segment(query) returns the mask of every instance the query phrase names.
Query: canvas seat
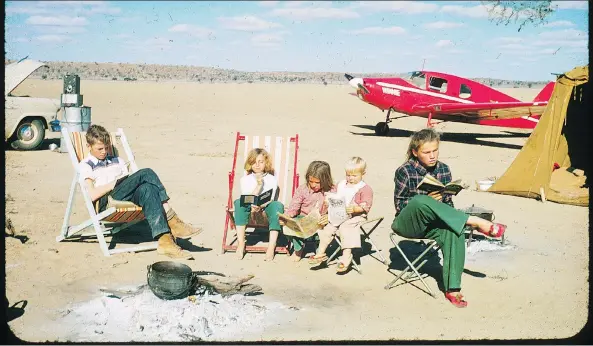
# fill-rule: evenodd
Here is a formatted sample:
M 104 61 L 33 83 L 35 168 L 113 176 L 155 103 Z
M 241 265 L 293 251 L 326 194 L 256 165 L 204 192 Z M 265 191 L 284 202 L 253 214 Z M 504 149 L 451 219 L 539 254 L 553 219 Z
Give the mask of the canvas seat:
M 370 253 L 369 255 L 384 264 L 388 266 L 389 262 L 381 253 L 381 251 L 372 240 L 370 236 L 374 231 L 381 223 L 384 219 L 384 217 L 379 217 L 371 219 L 361 222 L 359 226 L 363 242 L 368 241 L 371 245 L 371 250 L 374 249 L 380 258 L 380 260 L 376 258 Z M 340 243 L 339 237 L 336 232 L 333 237 L 333 241 L 337 241 L 335 242 L 339 245 L 329 258 L 325 262 L 327 266 L 337 255 L 342 248 Z M 360 267 L 353 258 L 352 264 L 353 266 L 359 274 L 362 274 Z M 366 225 L 373 225 L 368 231 L 365 228 Z
M 435 240 L 429 239 L 412 239 L 418 242 L 424 249 L 419 255 L 411 260 L 402 249 L 399 245 L 399 243 L 396 238 L 397 234 L 392 231 L 389 236 L 391 241 L 407 264 L 407 266 L 389 283 L 384 288 L 387 290 L 393 287 L 400 279 L 406 283 L 410 283 L 417 280 L 420 280 L 433 298 L 437 297 L 424 280 L 429 275 L 421 275 L 419 272 L 422 267 L 427 263 L 430 256 L 437 254 L 440 247 Z M 404 238 L 408 240 L 413 240 L 409 238 Z
M 78 132 L 70 131 L 66 128 L 62 128 L 61 132 L 74 170 L 74 176 L 72 181 L 62 228 L 59 236 L 55 237 L 57 242 L 74 239 L 80 240 L 85 237 L 97 237 L 102 253 L 106 256 L 118 253 L 152 250 L 157 248 L 156 241 L 137 246 L 126 247 L 117 249 L 109 249 L 105 240 L 105 235 L 112 235 L 145 219 L 142 208 L 130 202 L 115 203 L 115 205 L 101 212 L 98 211 L 98 200 L 94 204 L 85 183 L 80 177 L 79 164 L 89 153 L 85 137 L 86 132 Z M 123 130 L 119 127 L 116 132 L 111 133 L 112 146 L 108 148 L 108 153 L 123 158 L 127 164 L 130 174 L 136 172 L 138 168 L 132 151 Z M 90 218 L 77 225 L 70 225 L 70 220 L 74 199 L 78 189 L 82 194 L 85 206 Z M 85 232 L 89 227 L 93 227 L 90 232 Z
M 298 150 L 298 135 L 284 137 L 267 135 L 263 136 L 254 135 L 250 136 L 237 132 L 235 138 L 235 147 L 233 157 L 232 171 L 229 172 L 229 187 L 224 230 L 222 242 L 222 253 L 237 250 L 237 235 L 228 236 L 229 229 L 235 230 L 234 209 L 234 201 L 241 196 L 239 180 L 248 173 L 242 168 L 250 150 L 256 148 L 263 148 L 269 153 L 273 161 L 275 175 L 278 181 L 278 187 L 275 199 L 283 204 L 286 208 L 296 189 L 299 179 L 297 168 Z M 266 252 L 267 246 L 249 245 L 250 241 L 263 233 L 257 230 L 268 230 L 268 221 L 265 212 L 252 212 L 246 227 L 246 245 L 245 252 Z M 276 253 L 289 253 L 288 246 L 276 246 Z

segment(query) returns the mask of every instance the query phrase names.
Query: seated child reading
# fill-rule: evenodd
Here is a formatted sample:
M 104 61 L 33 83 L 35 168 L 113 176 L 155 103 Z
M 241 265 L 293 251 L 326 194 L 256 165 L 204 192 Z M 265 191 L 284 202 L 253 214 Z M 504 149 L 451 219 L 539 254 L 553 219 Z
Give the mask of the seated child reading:
M 274 175 L 273 165 L 269 154 L 265 149 L 255 148 L 250 151 L 245 161 L 244 168 L 248 174 L 241 178 L 240 185 L 242 195 L 253 195 L 258 196 L 267 191 L 272 190 L 272 200 L 263 204 L 260 206 L 252 204 L 241 206 L 240 198 L 234 201 L 234 215 L 238 241 L 237 255 L 239 259 L 243 259 L 245 250 L 245 229 L 250 217 L 251 212 L 265 212 L 268 220 L 270 233 L 269 238 L 269 243 L 265 258 L 266 261 L 273 259 L 275 251 L 278 235 L 281 228 L 278 218 L 278 213 L 284 213 L 284 206 L 278 201 L 274 200 L 277 193 L 278 185 L 277 179 Z
M 346 205 L 346 212 L 349 218 L 336 226 L 329 222 L 324 228 L 318 232 L 320 240 L 319 247 L 315 256 L 311 257 L 309 263 L 313 265 L 317 265 L 327 260 L 328 258 L 325 252 L 337 231 L 341 244 L 343 252 L 338 264 L 337 269 L 337 273 L 344 273 L 349 269 L 352 259 L 352 248 L 361 248 L 361 239 L 359 227 L 360 223 L 366 220 L 368 214 L 371 208 L 373 200 L 373 190 L 367 183 L 363 181 L 363 177 L 366 172 L 366 163 L 361 157 L 352 157 L 345 165 L 346 178 L 338 183 L 337 188 L 337 196 L 345 199 Z
M 430 174 L 444 185 L 451 183 L 452 176 L 448 165 L 438 160 L 440 139 L 438 133 L 431 128 L 418 131 L 412 135 L 408 148 L 406 161 L 395 172 L 395 182 L 394 199 L 396 216 L 390 228 L 397 234 L 406 238 L 423 238 L 434 239 L 441 247 L 443 258 L 443 281 L 445 292 L 445 298 L 457 307 L 466 307 L 467 303 L 461 293 L 461 277 L 464 269 L 465 255 L 465 240 L 463 228 L 467 225 L 476 227 L 478 231 L 489 237 L 501 237 L 507 229 L 505 225 L 489 221 L 475 216 L 471 216 L 454 208 L 451 194 L 445 194 L 440 191 L 435 191 L 428 193 L 417 188 L 426 174 Z
M 285 213 L 289 217 L 297 218 L 307 215 L 316 208 L 317 208 L 322 216 L 319 222 L 320 227 L 324 226 L 328 223 L 327 218 L 327 209 L 324 202 L 326 192 L 336 192 L 329 164 L 324 161 L 312 161 L 308 167 L 305 178 L 307 182 L 297 188 L 289 205 Z M 292 257 L 294 261 L 300 261 L 304 254 L 304 240 L 296 237 L 289 237 L 294 247 L 294 251 Z

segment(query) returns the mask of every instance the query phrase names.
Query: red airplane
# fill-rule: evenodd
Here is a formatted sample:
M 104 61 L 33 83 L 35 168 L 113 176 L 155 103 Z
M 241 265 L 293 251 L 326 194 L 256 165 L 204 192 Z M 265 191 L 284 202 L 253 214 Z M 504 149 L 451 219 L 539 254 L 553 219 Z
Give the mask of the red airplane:
M 554 88 L 555 82 L 549 82 L 540 92 L 532 102 L 523 102 L 492 88 L 468 79 L 443 73 L 427 71 L 417 71 L 408 73 L 404 78 L 393 77 L 383 78 L 355 78 L 351 75 L 345 74 L 351 86 L 357 89 L 356 95 L 363 101 L 387 112 L 385 121 L 376 124 L 375 131 L 377 135 L 386 135 L 389 131 L 388 123 L 400 117 L 391 118 L 391 111 L 406 114 L 403 116 L 418 116 L 428 118 L 427 127 L 433 126 L 432 119 L 470 123 L 482 125 L 530 129 L 535 127 L 548 102 Z

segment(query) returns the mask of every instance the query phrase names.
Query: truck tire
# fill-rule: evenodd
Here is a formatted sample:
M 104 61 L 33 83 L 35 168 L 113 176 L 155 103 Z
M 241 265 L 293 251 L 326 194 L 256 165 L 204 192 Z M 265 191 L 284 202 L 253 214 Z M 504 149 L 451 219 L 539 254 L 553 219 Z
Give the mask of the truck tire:
M 18 150 L 33 150 L 39 147 L 43 141 L 45 137 L 45 127 L 42 121 L 37 119 L 29 120 L 30 119 L 25 119 L 18 125 L 14 135 L 11 143 L 11 147 Z

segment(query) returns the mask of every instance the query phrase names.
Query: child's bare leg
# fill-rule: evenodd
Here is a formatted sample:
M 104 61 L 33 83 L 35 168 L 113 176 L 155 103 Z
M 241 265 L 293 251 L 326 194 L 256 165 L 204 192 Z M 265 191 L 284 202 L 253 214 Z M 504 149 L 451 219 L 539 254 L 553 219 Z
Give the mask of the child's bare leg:
M 269 243 L 265 258 L 264 259 L 265 261 L 269 261 L 273 260 L 275 254 L 275 250 L 279 233 L 279 231 L 275 230 L 270 230 L 269 239 Z
M 342 250 L 342 262 L 346 265 L 347 265 L 351 262 L 352 258 L 352 250 L 351 248 L 347 248 Z M 349 262 L 346 262 L 347 261 Z
M 236 226 L 236 229 L 238 241 L 237 250 L 236 252 L 239 259 L 243 259 L 245 251 L 245 232 L 246 226 Z

